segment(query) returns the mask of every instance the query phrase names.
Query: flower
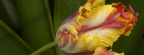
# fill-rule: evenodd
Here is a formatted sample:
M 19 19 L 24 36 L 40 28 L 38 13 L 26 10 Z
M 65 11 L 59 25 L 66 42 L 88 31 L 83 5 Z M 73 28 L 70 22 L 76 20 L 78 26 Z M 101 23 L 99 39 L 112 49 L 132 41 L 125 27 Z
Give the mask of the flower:
M 131 6 L 129 4 L 129 6 L 127 9 L 121 2 L 117 3 L 114 3 L 105 5 L 105 1 L 103 0 L 88 0 L 85 5 L 81 6 L 80 7 L 78 11 L 76 13 L 72 15 L 64 21 L 58 30 L 56 36 L 56 41 L 58 45 L 64 53 L 71 55 L 79 55 L 83 54 L 95 55 L 106 53 L 110 55 L 110 54 L 117 55 L 123 55 L 123 53 L 121 53 L 121 54 L 110 51 L 106 51 L 106 47 L 112 46 L 113 42 L 114 42 L 122 35 L 130 36 L 129 35 L 135 24 L 135 20 L 136 22 L 137 20 L 138 13 L 135 13 Z

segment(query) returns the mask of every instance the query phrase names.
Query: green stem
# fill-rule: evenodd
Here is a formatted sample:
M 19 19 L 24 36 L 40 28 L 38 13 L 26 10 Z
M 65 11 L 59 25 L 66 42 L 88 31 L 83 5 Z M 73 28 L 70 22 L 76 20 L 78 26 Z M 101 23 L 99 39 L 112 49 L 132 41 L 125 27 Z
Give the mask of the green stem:
M 51 31 L 52 36 L 55 41 L 55 32 L 54 25 L 52 21 L 54 21 L 52 19 L 52 15 L 50 11 L 49 1 L 48 0 L 44 0 L 45 5 L 47 13 L 47 15 L 48 19 L 47 19 L 49 23 Z M 58 55 L 62 55 L 59 49 L 57 48 L 59 47 L 55 47 L 56 54 Z
M 39 55 L 40 54 L 53 47 L 56 46 L 56 42 L 54 41 L 42 47 L 31 54 L 29 55 Z

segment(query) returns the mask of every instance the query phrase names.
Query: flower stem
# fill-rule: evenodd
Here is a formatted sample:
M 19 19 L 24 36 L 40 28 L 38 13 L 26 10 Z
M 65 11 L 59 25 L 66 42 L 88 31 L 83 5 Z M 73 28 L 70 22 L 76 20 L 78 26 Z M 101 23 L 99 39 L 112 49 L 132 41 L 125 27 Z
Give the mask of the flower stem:
M 29 55 L 39 55 L 40 54 L 53 47 L 56 46 L 56 42 L 54 41 L 42 47 L 31 54 Z

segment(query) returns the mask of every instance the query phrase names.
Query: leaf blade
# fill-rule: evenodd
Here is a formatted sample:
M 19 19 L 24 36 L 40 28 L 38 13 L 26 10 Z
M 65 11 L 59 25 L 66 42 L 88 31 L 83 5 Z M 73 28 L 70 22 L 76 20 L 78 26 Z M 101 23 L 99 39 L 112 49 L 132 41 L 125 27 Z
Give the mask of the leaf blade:
M 53 41 L 53 36 L 51 28 L 53 24 L 50 23 L 52 22 L 49 22 L 51 18 L 50 15 L 51 17 L 50 13 L 46 13 L 49 11 L 46 11 L 46 7 L 48 10 L 49 6 L 48 9 L 45 5 L 45 1 L 43 0 L 16 0 L 16 3 L 18 11 L 20 17 L 19 19 L 21 27 L 21 31 L 23 32 L 21 32 L 24 39 L 24 40 L 28 42 L 28 44 L 34 48 L 34 50 L 36 50 L 49 43 Z M 55 55 L 55 51 L 52 47 L 52 49 L 50 49 L 42 54 L 43 55 L 48 55 L 46 54 Z
M 1 51 L 0 55 L 24 55 L 29 54 L 34 50 L 23 40 L 11 29 L 4 23 L 2 22 L 4 21 L 0 20 L 0 53 Z

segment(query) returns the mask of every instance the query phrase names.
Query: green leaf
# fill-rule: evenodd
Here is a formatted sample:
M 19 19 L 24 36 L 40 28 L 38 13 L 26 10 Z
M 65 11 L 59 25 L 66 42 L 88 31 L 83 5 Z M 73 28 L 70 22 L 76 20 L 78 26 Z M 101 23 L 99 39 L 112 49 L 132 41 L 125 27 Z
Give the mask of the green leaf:
M 27 43 L 22 40 L 17 34 L 4 23 L 2 22 L 4 21 L 0 20 L 0 55 L 27 55 L 31 53 L 32 51 L 33 53 L 33 49 L 28 45 L 27 44 Z
M 17 14 L 14 3 L 14 0 L 1 0 L 0 3 L 0 19 L 1 19 L 8 25 L 13 29 L 16 30 L 18 30 L 19 26 L 18 18 Z
M 52 18 L 49 16 L 51 16 L 50 12 L 48 13 L 49 10 L 46 9 L 49 9 L 49 5 L 48 5 L 44 3 L 48 3 L 48 1 L 42 0 L 16 0 L 17 10 L 18 8 L 18 13 L 20 18 L 19 18 L 21 29 L 22 36 L 27 43 L 35 49 L 33 50 L 36 50 L 49 43 L 53 41 L 54 41 L 53 35 L 54 35 L 52 31 L 54 30 L 51 28 L 55 28 L 53 27 Z M 50 49 L 41 55 L 55 55 L 55 51 L 53 47 L 52 49 Z

